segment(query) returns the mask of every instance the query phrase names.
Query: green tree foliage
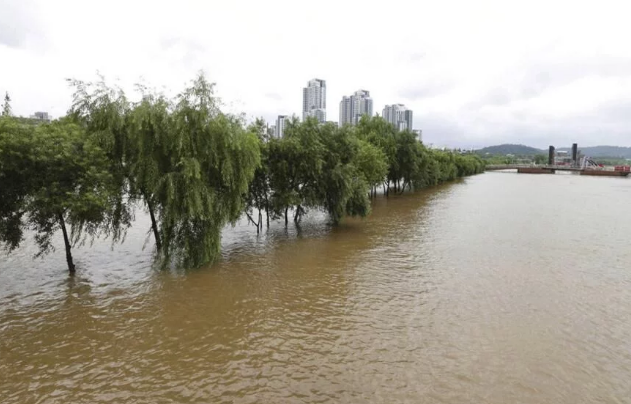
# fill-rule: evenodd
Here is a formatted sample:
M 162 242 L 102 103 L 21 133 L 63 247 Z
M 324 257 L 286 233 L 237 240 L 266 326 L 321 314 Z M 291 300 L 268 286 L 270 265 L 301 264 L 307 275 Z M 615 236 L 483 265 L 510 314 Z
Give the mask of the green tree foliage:
M 90 139 L 80 127 L 66 120 L 59 121 L 35 127 L 20 124 L 10 118 L 2 118 L 0 125 L 0 183 L 3 193 L 0 215 L 0 238 L 10 250 L 18 247 L 23 238 L 24 229 L 34 230 L 39 250 L 38 257 L 53 250 L 52 238 L 58 230 L 62 232 L 69 272 L 74 274 L 75 268 L 70 247 L 86 238 L 81 236 L 98 236 L 109 218 L 108 210 L 111 206 L 112 177 L 108 171 L 108 158 L 97 144 Z M 8 197 L 3 192 L 9 189 Z
M 11 99 L 8 93 L 9 92 L 5 92 L 5 95 L 2 107 L 2 111 L 1 116 L 8 117 L 12 115 L 11 104 L 10 106 L 11 100 Z
M 144 202 L 151 220 L 151 229 L 155 238 L 156 248 L 159 254 L 162 250 L 162 245 L 160 233 L 160 219 L 163 205 L 156 195 L 156 186 L 171 167 L 171 159 L 169 155 L 169 145 L 171 141 L 173 122 L 171 111 L 173 107 L 171 101 L 162 95 L 150 93 L 146 88 L 140 88 L 142 95 L 142 100 L 131 108 L 127 117 L 127 132 L 129 137 L 126 158 L 129 169 L 128 174 L 130 199 Z
M 269 220 L 284 218 L 286 226 L 291 212 L 296 223 L 310 210 L 324 211 L 335 225 L 346 216 L 364 217 L 370 213 L 370 199 L 381 187 L 386 195 L 427 187 L 483 171 L 485 165 L 478 157 L 426 149 L 412 132 L 398 130 L 380 117 L 363 117 L 358 125 L 339 128 L 333 124 L 321 124 L 312 118 L 300 123 L 295 117 L 288 125 L 282 139 L 272 137 L 263 121 L 258 119 L 246 129 L 242 118 L 222 112 L 211 83 L 201 74 L 176 97 L 170 98 L 138 85 L 140 99 L 133 103 L 121 89 L 107 86 L 103 79 L 93 84 L 72 80 L 74 98 L 68 117 L 50 124 L 32 125 L 11 117 L 0 119 L 0 241 L 12 250 L 20 244 L 25 229 L 36 230 L 41 255 L 52 248 L 51 238 L 58 229 L 64 237 L 70 271 L 74 271 L 70 247 L 87 236 L 107 235 L 115 241 L 122 240 L 138 205 L 147 208 L 158 255 L 166 265 L 175 262 L 186 267 L 195 267 L 212 262 L 220 255 L 221 229 L 244 214 L 261 232 L 264 214 L 269 227 Z
M 166 152 L 169 157 L 168 166 L 158 182 L 155 193 L 162 206 L 161 229 L 164 256 L 169 261 L 175 258 L 184 266 L 193 267 L 214 261 L 219 256 L 221 229 L 228 223 L 234 223 L 242 214 L 244 207 L 244 196 L 248 191 L 248 187 L 260 162 L 259 141 L 255 135 L 244 130 L 240 119 L 220 112 L 213 96 L 213 86 L 201 75 L 178 96 L 173 112 L 173 125 Z
M 408 131 L 398 131 L 390 124 L 380 117 L 370 117 L 364 116 L 355 128 L 357 137 L 369 143 L 381 151 L 386 158 L 388 169 L 384 184 L 384 192 L 388 195 L 391 191 L 401 193 L 407 188 L 411 190 L 439 184 L 463 176 L 470 175 L 482 172 L 485 164 L 477 156 L 430 150 L 417 140 L 415 135 Z
M 289 209 L 293 209 L 295 222 L 299 222 L 302 217 L 310 208 L 325 211 L 335 224 L 344 216 L 365 216 L 371 211 L 368 197 L 370 186 L 365 174 L 361 170 L 360 165 L 365 163 L 366 154 L 362 155 L 362 146 L 368 149 L 364 153 L 373 153 L 373 157 L 383 158 L 383 156 L 359 140 L 349 128 L 338 129 L 334 124 L 320 124 L 311 118 L 301 124 L 295 119 L 287 126 L 285 138 L 279 139 L 271 139 L 268 144 L 269 150 L 268 164 L 270 191 L 270 204 L 276 216 L 284 216 L 287 225 Z M 383 163 L 376 162 L 378 166 L 383 167 Z M 363 163 L 359 157 L 364 157 Z
M 129 203 L 128 198 L 130 194 L 130 166 L 127 162 L 127 151 L 129 144 L 127 117 L 130 107 L 128 100 L 122 89 L 108 87 L 102 76 L 99 82 L 93 83 L 87 83 L 76 80 L 67 80 L 74 90 L 72 106 L 69 111 L 69 115 L 76 122 L 82 126 L 88 135 L 106 154 L 109 165 L 109 170 L 117 187 L 118 192 L 114 193 L 114 204 L 106 232 L 116 241 L 122 239 L 133 218 L 133 204 Z
M 385 153 L 381 149 L 366 141 L 359 140 L 359 149 L 356 163 L 359 171 L 370 188 L 371 196 L 376 196 L 377 188 L 384 183 L 388 173 L 388 165 Z
M 185 266 L 194 267 L 214 261 L 219 255 L 221 229 L 227 224 L 236 221 L 243 211 L 245 194 L 260 162 L 260 143 L 256 135 L 243 129 L 243 124 L 239 118 L 221 112 L 213 92 L 213 84 L 200 75 L 173 100 L 139 86 L 141 100 L 136 103 L 129 102 L 123 90 L 108 87 L 103 80 L 95 84 L 71 81 L 75 91 L 71 114 L 106 152 L 118 187 L 118 201 L 115 212 L 120 212 L 111 223 L 110 229 L 115 239 L 120 236 L 129 223 L 135 202 L 143 201 L 150 215 L 158 254 L 163 258 L 165 263 L 176 261 Z
M 255 123 L 251 129 L 258 134 L 262 152 L 262 164 L 249 188 L 246 213 L 250 221 L 260 229 L 262 220 L 260 213 L 256 221 L 254 211 L 270 210 L 272 217 L 284 217 L 286 226 L 289 219 L 289 210 L 293 211 L 295 223 L 310 209 L 325 211 L 333 223 L 337 223 L 345 216 L 366 216 L 370 211 L 369 196 L 376 195 L 378 187 L 382 186 L 386 195 L 392 192 L 402 193 L 407 189 L 411 190 L 439 184 L 463 176 L 482 172 L 485 164 L 475 156 L 428 150 L 419 142 L 414 134 L 408 131 L 396 131 L 393 125 L 378 117 L 363 117 L 356 127 L 346 126 L 340 128 L 331 124 L 322 124 L 310 119 L 302 123 L 294 119 L 288 126 L 282 139 L 264 139 L 262 122 Z
M 257 234 L 263 227 L 262 216 L 262 212 L 265 212 L 266 216 L 267 227 L 269 227 L 270 217 L 270 213 L 274 214 L 271 202 L 270 173 L 269 164 L 269 137 L 265 123 L 262 119 L 258 119 L 247 129 L 257 137 L 260 151 L 260 157 L 261 163 L 255 171 L 254 177 L 249 186 L 248 193 L 245 200 L 246 206 L 245 213 L 249 221 L 255 225 L 257 229 Z M 257 214 L 253 213 L 256 209 Z M 257 220 L 253 219 L 256 215 Z
M 548 162 L 548 156 L 544 154 L 538 154 L 534 156 L 533 161 L 534 163 L 540 165 L 549 163 Z
M 23 238 L 23 218 L 26 213 L 26 204 L 30 189 L 30 176 L 34 171 L 30 155 L 33 146 L 34 128 L 26 125 L 22 125 L 15 119 L 2 116 L 0 122 L 0 241 L 11 250 L 17 248 Z

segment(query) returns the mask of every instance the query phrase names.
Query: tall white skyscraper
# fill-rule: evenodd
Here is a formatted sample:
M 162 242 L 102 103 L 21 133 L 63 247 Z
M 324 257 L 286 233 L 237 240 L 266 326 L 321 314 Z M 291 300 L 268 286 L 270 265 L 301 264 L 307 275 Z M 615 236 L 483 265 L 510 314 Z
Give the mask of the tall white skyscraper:
M 373 116 L 373 101 L 368 90 L 358 90 L 351 97 L 344 96 L 340 103 L 340 112 L 339 125 L 340 127 L 345 124 L 356 125 L 363 115 Z
M 326 81 L 319 79 L 313 79 L 308 82 L 308 86 L 303 89 L 303 108 L 302 113 L 303 122 L 308 117 L 312 116 L 317 118 L 319 122 L 324 123 L 326 120 Z
M 386 105 L 383 110 L 383 114 L 382 117 L 387 121 L 394 125 L 398 130 L 413 130 L 413 111 L 408 109 L 402 104 L 395 104 L 391 105 Z
M 277 118 L 275 128 L 274 137 L 278 138 L 282 138 L 284 136 L 286 127 L 287 127 L 287 124 L 291 118 L 289 116 L 285 115 L 279 115 Z
M 341 127 L 346 124 L 352 124 L 353 118 L 352 120 L 353 114 L 352 115 L 353 107 L 353 97 L 344 96 L 340 102 L 339 120 L 338 125 Z

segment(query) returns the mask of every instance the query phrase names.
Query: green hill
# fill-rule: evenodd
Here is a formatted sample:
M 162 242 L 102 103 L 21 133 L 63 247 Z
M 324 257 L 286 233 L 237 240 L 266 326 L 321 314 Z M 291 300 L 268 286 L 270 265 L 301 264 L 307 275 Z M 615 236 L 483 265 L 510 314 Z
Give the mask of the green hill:
M 504 156 L 510 154 L 517 156 L 528 156 L 547 153 L 546 151 L 539 149 L 523 145 L 515 144 L 501 144 L 503 145 L 490 146 L 482 149 L 476 150 L 476 153 L 482 155 L 500 155 Z

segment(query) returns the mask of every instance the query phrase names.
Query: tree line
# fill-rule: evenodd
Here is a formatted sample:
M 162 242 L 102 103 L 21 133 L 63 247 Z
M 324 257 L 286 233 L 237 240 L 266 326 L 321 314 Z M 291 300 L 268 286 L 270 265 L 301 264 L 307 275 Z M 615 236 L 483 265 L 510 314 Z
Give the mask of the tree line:
M 0 125 L 0 242 L 10 251 L 19 247 L 27 230 L 33 231 L 41 256 L 53 249 L 52 237 L 60 232 L 63 238 L 69 272 L 76 272 L 71 247 L 99 237 L 108 237 L 114 242 L 122 241 L 138 207 L 145 209 L 150 218 L 157 259 L 166 264 L 195 267 L 214 262 L 220 255 L 221 228 L 245 215 L 259 232 L 273 220 L 298 222 L 310 210 L 326 212 L 334 225 L 347 216 L 364 217 L 370 213 L 370 199 L 382 191 L 386 196 L 435 185 L 461 177 L 482 172 L 485 166 L 478 157 L 426 149 L 410 131 L 399 131 L 380 117 L 363 117 L 358 125 L 341 127 L 331 123 L 321 124 L 311 118 L 302 123 L 293 118 L 281 139 L 270 136 L 262 119 L 246 126 L 243 117 L 222 112 L 212 84 L 201 74 L 180 93 L 173 98 L 137 85 L 140 101 L 131 101 L 122 89 L 108 86 L 103 80 L 93 83 L 69 80 L 74 92 L 72 105 L 66 116 L 52 122 L 37 125 L 11 116 L 10 99 L 6 95 Z

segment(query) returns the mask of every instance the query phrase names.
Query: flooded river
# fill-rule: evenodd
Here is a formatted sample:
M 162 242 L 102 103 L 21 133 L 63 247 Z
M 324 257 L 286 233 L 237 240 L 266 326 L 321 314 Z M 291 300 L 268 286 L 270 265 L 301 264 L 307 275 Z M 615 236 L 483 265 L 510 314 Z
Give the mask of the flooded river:
M 569 175 L 521 175 L 506 173 L 488 173 L 431 190 L 375 201 L 373 216 L 365 220 L 350 220 L 333 229 L 318 215 L 308 216 L 299 229 L 279 223 L 258 238 L 254 228 L 245 224 L 225 230 L 222 261 L 213 267 L 190 271 L 160 271 L 152 268 L 148 221 L 142 217 L 120 247 L 101 241 L 74 251 L 79 274 L 72 280 L 67 276 L 62 249 L 42 260 L 32 261 L 32 244 L 0 260 L 0 403 L 506 403 L 631 403 L 631 179 L 591 178 Z

